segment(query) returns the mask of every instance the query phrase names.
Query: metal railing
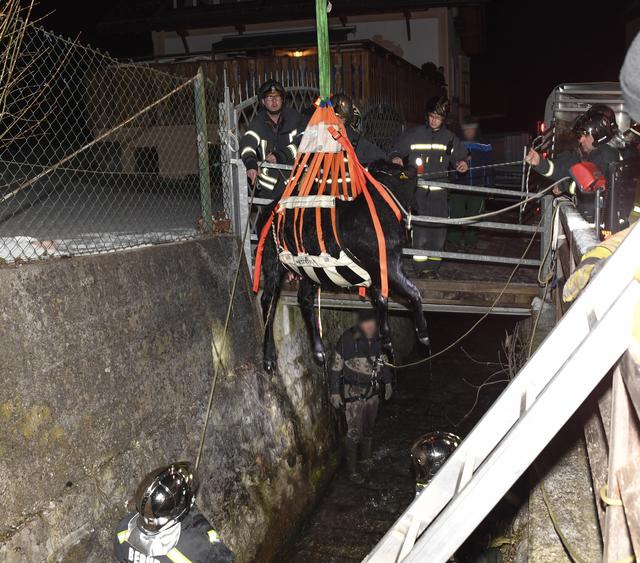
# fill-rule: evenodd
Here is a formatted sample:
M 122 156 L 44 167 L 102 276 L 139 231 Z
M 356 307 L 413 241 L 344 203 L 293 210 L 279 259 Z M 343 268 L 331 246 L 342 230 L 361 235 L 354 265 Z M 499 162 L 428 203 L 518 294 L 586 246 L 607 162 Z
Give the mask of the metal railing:
M 158 243 L 189 239 L 214 230 L 230 230 L 230 192 L 223 190 L 224 163 L 221 159 L 216 109 L 223 91 L 203 78 L 202 73 L 190 78 L 174 76 L 143 65 L 121 63 L 103 53 L 52 34 L 36 26 L 28 25 L 21 48 L 16 52 L 14 79 L 0 84 L 8 99 L 8 112 L 3 117 L 0 141 L 0 264 L 50 257 L 100 253 Z M 216 118 L 207 121 L 207 111 Z
M 506 256 L 488 255 L 480 253 L 461 252 L 435 251 L 429 250 L 429 256 L 449 260 L 512 265 L 519 264 L 526 267 L 541 267 L 542 258 L 512 257 Z M 550 229 L 551 213 L 551 196 L 546 196 L 542 198 L 543 220 L 541 225 L 527 225 L 494 221 L 477 221 L 464 226 L 467 227 L 525 234 L 543 233 Z M 435 186 L 458 192 L 491 197 L 519 200 L 526 199 L 526 195 L 518 190 L 513 190 L 464 185 L 419 178 L 418 186 Z M 248 189 L 245 166 L 240 159 L 233 159 L 232 163 L 236 169 L 236 181 L 238 181 L 238 192 L 242 202 L 238 205 L 249 205 L 246 195 Z M 293 169 L 292 165 L 275 164 L 262 162 L 260 167 L 280 170 L 287 173 Z M 444 218 L 412 216 L 411 220 L 412 224 L 432 224 L 439 219 Z M 255 224 L 252 232 L 251 241 L 247 241 L 245 250 L 251 268 L 251 254 L 250 245 L 256 243 Z M 234 232 L 242 232 L 245 222 L 251 220 L 251 213 L 246 213 L 238 223 L 234 225 Z M 266 207 L 272 203 L 271 199 L 255 197 L 253 203 L 256 208 Z M 424 254 L 424 250 L 409 247 L 402 250 L 405 256 L 419 255 Z

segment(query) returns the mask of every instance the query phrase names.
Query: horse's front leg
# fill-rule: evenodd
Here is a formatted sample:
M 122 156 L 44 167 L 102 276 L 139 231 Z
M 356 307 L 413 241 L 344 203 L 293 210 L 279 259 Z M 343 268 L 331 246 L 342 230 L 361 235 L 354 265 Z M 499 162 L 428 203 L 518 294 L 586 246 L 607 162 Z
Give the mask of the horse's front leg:
M 298 301 L 311 343 L 314 359 L 319 365 L 323 365 L 325 360 L 325 350 L 322 341 L 316 316 L 314 308 L 314 285 L 304 277 L 299 283 L 298 292 Z

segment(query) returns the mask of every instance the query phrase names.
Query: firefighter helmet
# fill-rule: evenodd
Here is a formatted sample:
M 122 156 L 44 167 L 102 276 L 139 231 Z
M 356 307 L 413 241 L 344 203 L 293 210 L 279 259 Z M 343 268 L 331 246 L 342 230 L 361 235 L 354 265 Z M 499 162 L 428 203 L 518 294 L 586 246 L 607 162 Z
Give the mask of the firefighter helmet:
M 286 92 L 284 86 L 279 82 L 273 79 L 269 79 L 260 86 L 258 92 L 259 98 L 262 99 L 268 95 L 278 93 L 284 99 Z
M 609 107 L 602 104 L 598 104 L 593 106 L 586 112 L 578 117 L 574 123 L 573 127 L 573 131 L 577 136 L 586 135 L 592 135 L 594 140 L 593 145 L 596 147 L 609 141 L 614 137 L 618 129 L 615 114 Z
M 135 502 L 138 514 L 137 525 L 144 534 L 155 534 L 180 522 L 187 516 L 194 502 L 197 488 L 197 481 L 191 469 L 191 464 L 187 462 L 179 462 L 156 469 L 148 474 L 139 485 L 136 493 Z
M 443 95 L 441 96 L 435 96 L 429 99 L 426 105 L 426 115 L 433 113 L 442 117 L 446 118 L 450 110 L 450 104 L 448 98 Z
M 413 444 L 411 451 L 411 455 L 417 487 L 420 488 L 426 486 L 433 478 L 437 472 L 461 442 L 460 438 L 454 434 L 440 431 L 435 431 L 426 434 Z
M 339 117 L 344 120 L 344 124 L 349 124 L 353 121 L 354 115 L 354 105 L 352 99 L 348 96 L 342 93 L 338 94 L 334 94 L 331 98 L 331 104 L 333 107 L 336 114 Z

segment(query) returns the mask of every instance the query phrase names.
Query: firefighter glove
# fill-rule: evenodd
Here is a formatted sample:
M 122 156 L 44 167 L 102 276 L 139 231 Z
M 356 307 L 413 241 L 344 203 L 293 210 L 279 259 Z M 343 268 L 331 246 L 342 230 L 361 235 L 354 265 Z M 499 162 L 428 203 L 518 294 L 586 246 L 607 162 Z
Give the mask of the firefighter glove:
M 384 397 L 388 402 L 392 396 L 393 392 L 393 388 L 391 384 L 390 383 L 386 383 L 388 384 L 385 384 L 385 391 Z

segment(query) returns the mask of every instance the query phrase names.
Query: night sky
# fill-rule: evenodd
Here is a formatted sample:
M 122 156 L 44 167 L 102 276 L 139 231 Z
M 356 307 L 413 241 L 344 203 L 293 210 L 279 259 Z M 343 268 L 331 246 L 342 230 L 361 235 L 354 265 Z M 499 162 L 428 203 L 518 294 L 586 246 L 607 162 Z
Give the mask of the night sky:
M 479 116 L 502 114 L 506 117 L 485 121 L 483 125 L 486 130 L 495 132 L 500 131 L 532 130 L 543 114 L 546 97 L 555 86 L 563 82 L 616 81 L 626 48 L 624 21 L 624 10 L 633 0 L 616 0 L 598 3 L 602 5 L 595 11 L 587 2 L 572 0 L 539 1 L 529 3 L 516 0 L 491 0 L 486 7 L 486 47 L 484 53 L 472 58 L 472 112 Z M 98 24 L 112 9 L 114 2 L 103 0 L 41 0 L 40 13 L 56 10 L 45 19 L 44 26 L 64 35 L 76 37 L 80 34 L 80 40 L 101 47 L 119 56 L 150 54 L 150 40 L 143 38 L 104 37 L 97 32 Z
M 487 5 L 487 42 L 485 52 L 471 61 L 472 83 L 472 112 L 479 115 L 506 114 L 506 118 L 494 120 L 485 124 L 485 128 L 497 131 L 531 130 L 543 115 L 546 98 L 554 87 L 565 82 L 584 82 L 617 81 L 626 50 L 623 10 L 634 2 L 622 0 L 596 3 L 601 6 L 593 10 L 593 2 L 569 0 L 522 2 L 515 0 L 495 0 Z

